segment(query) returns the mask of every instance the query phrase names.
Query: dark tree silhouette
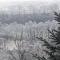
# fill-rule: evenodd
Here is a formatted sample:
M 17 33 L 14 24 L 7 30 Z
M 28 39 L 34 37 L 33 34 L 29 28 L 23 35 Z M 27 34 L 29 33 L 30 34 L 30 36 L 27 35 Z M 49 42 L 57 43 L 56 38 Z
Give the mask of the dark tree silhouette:
M 45 47 L 50 50 L 42 50 L 45 52 L 47 52 L 45 53 L 49 55 L 49 58 L 47 59 L 54 60 L 60 60 L 60 12 L 59 15 L 56 11 L 55 13 L 54 11 L 55 19 L 58 23 L 58 25 L 59 25 L 57 30 L 55 30 L 55 29 L 51 31 L 49 30 L 48 30 L 50 34 L 49 40 L 50 38 L 52 40 L 50 44 L 47 40 L 46 40 L 41 37 L 39 38 L 40 37 L 35 37 L 37 38 L 41 41 L 45 42 L 44 43 L 43 46 L 47 46 Z M 55 42 L 55 46 L 54 44 Z M 52 43 L 52 44 L 51 45 L 51 43 Z

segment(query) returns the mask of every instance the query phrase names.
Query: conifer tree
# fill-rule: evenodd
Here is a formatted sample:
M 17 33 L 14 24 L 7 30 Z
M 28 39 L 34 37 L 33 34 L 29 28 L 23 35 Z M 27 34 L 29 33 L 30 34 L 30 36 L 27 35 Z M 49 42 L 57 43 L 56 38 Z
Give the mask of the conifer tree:
M 49 58 L 48 58 L 49 60 L 60 60 L 60 13 L 59 14 L 57 12 L 54 12 L 54 15 L 55 15 L 55 19 L 58 23 L 59 26 L 58 26 L 58 29 L 57 30 L 52 30 L 52 31 L 48 30 L 51 35 L 50 36 L 49 39 L 51 39 L 52 40 L 50 44 L 49 42 L 41 37 L 39 38 L 39 37 L 37 37 L 40 41 L 43 41 L 44 43 L 43 46 L 46 46 L 46 47 L 48 50 L 42 50 L 47 53 L 46 54 L 48 54 L 49 55 Z M 52 45 L 51 43 L 53 43 Z M 54 45 L 55 42 L 55 45 Z

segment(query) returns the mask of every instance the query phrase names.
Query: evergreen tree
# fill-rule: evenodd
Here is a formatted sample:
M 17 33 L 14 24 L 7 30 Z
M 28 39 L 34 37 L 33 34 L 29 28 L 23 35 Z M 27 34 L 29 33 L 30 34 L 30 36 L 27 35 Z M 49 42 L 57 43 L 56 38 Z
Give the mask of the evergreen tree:
M 50 59 L 50 60 L 60 60 L 60 26 L 58 27 L 58 30 L 52 30 L 52 31 L 48 30 L 51 35 L 50 35 L 50 38 L 48 38 L 52 40 L 50 44 L 49 42 L 41 37 L 39 38 L 39 37 L 37 37 L 40 41 L 43 41 L 44 43 L 43 46 L 46 46 L 47 49 L 49 49 L 49 50 L 42 50 L 45 51 L 47 55 L 48 54 L 49 55 L 49 58 L 48 59 Z M 54 15 L 55 15 L 55 19 L 58 22 L 58 25 L 60 25 L 60 13 L 58 14 L 57 12 L 54 12 Z M 53 43 L 52 45 L 51 43 Z M 55 45 L 54 45 L 55 42 Z

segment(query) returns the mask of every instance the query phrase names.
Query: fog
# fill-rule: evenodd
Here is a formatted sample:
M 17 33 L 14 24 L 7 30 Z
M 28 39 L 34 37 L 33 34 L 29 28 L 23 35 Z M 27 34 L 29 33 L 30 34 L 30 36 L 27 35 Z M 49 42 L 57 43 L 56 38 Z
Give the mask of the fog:
M 54 55 L 53 59 L 58 53 L 57 50 L 59 48 L 56 44 L 59 40 L 58 34 L 59 29 L 58 29 L 60 25 L 59 26 L 58 22 L 60 18 L 60 14 L 58 14 L 60 11 L 60 1 L 58 0 L 0 0 L 0 60 L 48 60 L 49 56 L 52 55 L 52 56 Z M 55 42 L 53 42 L 55 38 L 56 41 L 56 42 Z M 49 54 L 45 53 L 48 51 Z M 46 52 L 43 50 L 47 50 Z M 55 19 L 56 17 L 56 21 Z M 56 60 L 55 58 L 54 60 Z M 60 50 L 59 51 L 60 53 Z

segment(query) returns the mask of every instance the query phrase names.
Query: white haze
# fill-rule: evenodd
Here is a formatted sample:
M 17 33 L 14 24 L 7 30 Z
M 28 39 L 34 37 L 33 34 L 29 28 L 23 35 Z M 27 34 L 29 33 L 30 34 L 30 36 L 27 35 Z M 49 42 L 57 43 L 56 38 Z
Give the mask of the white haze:
M 23 6 L 26 1 L 28 5 L 28 3 L 30 3 L 35 4 L 33 3 L 37 4 L 40 3 L 41 4 L 42 2 L 42 5 L 45 4 L 49 5 L 47 4 L 57 3 L 57 5 L 60 1 L 60 0 L 0 0 L 0 7 L 5 7 L 9 5 L 22 4 Z
M 37 11 L 41 11 L 42 13 L 42 9 L 44 12 L 44 10 L 48 11 L 46 10 L 51 10 L 59 9 L 60 5 L 60 1 L 58 0 L 0 0 L 0 11 L 3 11 L 5 14 L 7 12 L 8 13 L 12 11 L 14 13 L 18 13 L 19 9 L 21 13 L 24 13 L 25 10 L 25 13 L 33 13 L 33 11 L 31 10 Z M 56 9 L 54 9 L 54 8 L 55 8 Z

